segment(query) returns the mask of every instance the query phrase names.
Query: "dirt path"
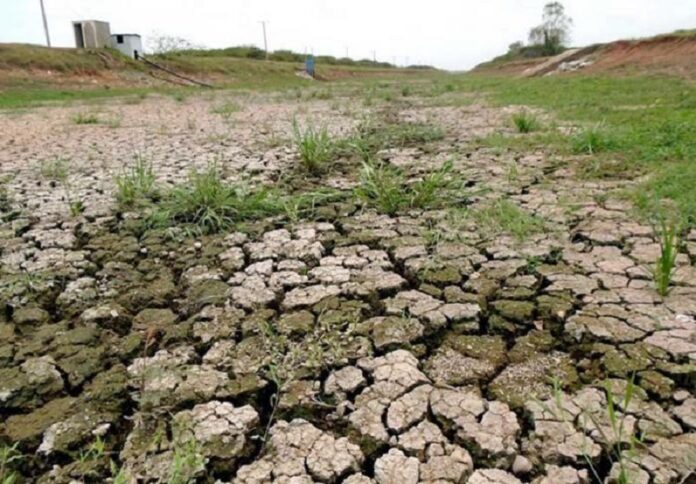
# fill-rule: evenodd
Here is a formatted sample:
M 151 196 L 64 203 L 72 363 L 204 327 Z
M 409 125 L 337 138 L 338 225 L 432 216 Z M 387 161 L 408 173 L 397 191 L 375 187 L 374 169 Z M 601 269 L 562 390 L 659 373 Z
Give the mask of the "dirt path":
M 174 230 L 132 231 L 139 213 L 116 213 L 113 178 L 138 154 L 151 161 L 161 186 L 185 183 L 188 172 L 214 161 L 228 180 L 271 185 L 286 179 L 298 164 L 291 140 L 293 119 L 327 126 L 334 137 L 348 136 L 365 115 L 378 115 L 383 104 L 366 106 L 353 97 L 303 101 L 280 95 L 183 99 L 151 98 L 134 105 L 111 102 L 93 107 L 57 107 L 0 115 L 0 176 L 7 179 L 0 243 L 0 438 L 25 455 L 11 465 L 31 482 L 103 482 L 110 476 L 151 482 L 199 482 L 502 483 L 581 483 L 616 477 L 625 466 L 632 482 L 678 483 L 696 467 L 696 268 L 696 234 L 686 243 L 689 253 L 680 255 L 673 292 L 663 301 L 655 291 L 649 270 L 660 252 L 649 227 L 636 222 L 628 205 L 606 195 L 620 184 L 578 180 L 569 160 L 550 159 L 543 153 L 517 154 L 476 147 L 476 138 L 495 132 L 516 136 L 507 126 L 511 111 L 481 104 L 437 106 L 424 97 L 391 103 L 399 122 L 427 122 L 442 127 L 446 137 L 430 144 L 385 150 L 379 155 L 414 178 L 452 159 L 452 176 L 466 181 L 466 206 L 383 215 L 347 200 L 319 208 L 311 219 L 288 223 L 276 218 L 255 223 L 249 231 L 191 238 Z M 501 199 L 541 223 L 533 232 L 519 238 L 500 230 Z M 305 182 L 349 190 L 358 182 L 357 165 Z M 96 111 L 99 124 L 75 125 L 75 115 Z M 70 217 L 70 203 L 79 200 L 85 208 L 78 217 Z M 456 217 L 467 212 L 489 216 Z

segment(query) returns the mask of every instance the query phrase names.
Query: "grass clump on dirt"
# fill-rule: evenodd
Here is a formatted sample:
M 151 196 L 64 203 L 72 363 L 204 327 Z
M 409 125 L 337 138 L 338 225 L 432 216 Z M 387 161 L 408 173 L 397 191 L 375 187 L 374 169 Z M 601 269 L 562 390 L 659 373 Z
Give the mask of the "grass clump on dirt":
M 99 124 L 100 120 L 96 114 L 90 113 L 77 113 L 72 119 L 73 122 L 78 125 L 90 125 Z
M 281 209 L 269 190 L 263 189 L 254 190 L 242 185 L 232 185 L 224 182 L 219 171 L 213 164 L 204 171 L 194 171 L 190 174 L 188 183 L 176 186 L 165 196 L 159 216 L 160 220 L 168 219 L 172 222 L 193 225 L 202 233 L 214 233 L 219 232 L 241 221 L 277 213 Z
M 416 208 L 421 209 L 433 208 L 448 198 L 449 175 L 452 169 L 452 162 L 447 162 L 439 169 L 427 174 L 421 179 L 413 183 L 407 183 L 401 170 L 385 162 L 368 161 L 363 163 L 360 173 L 360 184 L 355 190 L 355 194 L 359 200 L 385 214 L 393 215 L 404 210 Z
M 482 232 L 494 235 L 502 233 L 508 234 L 514 236 L 517 240 L 522 241 L 533 235 L 545 231 L 546 225 L 542 219 L 525 211 L 513 202 L 507 199 L 500 199 L 479 208 L 468 211 L 466 215 L 469 219 L 474 221 L 476 225 Z
M 137 200 L 152 198 L 156 193 L 155 183 L 156 179 L 152 164 L 148 162 L 142 157 L 138 156 L 132 166 L 116 177 L 116 182 L 117 190 L 116 197 L 119 204 L 126 206 L 133 206 Z
M 334 154 L 334 144 L 325 126 L 318 129 L 310 125 L 303 130 L 299 125 L 295 119 L 293 125 L 294 142 L 299 155 L 302 166 L 308 172 L 313 175 L 319 175 L 325 171 Z
M 241 106 L 235 102 L 231 101 L 228 101 L 213 108 L 212 111 L 214 114 L 218 114 L 222 116 L 225 120 L 229 120 L 234 113 L 241 111 Z
M 518 132 L 525 134 L 540 130 L 541 128 L 541 124 L 537 116 L 532 113 L 528 111 L 523 111 L 513 114 L 512 121 L 516 128 Z
M 660 247 L 660 252 L 652 272 L 657 292 L 663 297 L 669 295 L 673 277 L 676 267 L 676 262 L 679 252 L 680 242 L 680 234 L 681 230 L 676 220 L 672 217 L 663 216 L 659 216 L 659 222 L 653 229 Z
M 39 171 L 42 177 L 48 180 L 60 182 L 66 179 L 69 173 L 70 161 L 63 158 L 58 158 L 50 160 L 42 162 L 39 168 Z
M 616 143 L 603 124 L 599 123 L 581 130 L 573 136 L 571 143 L 573 152 L 577 154 L 585 154 L 592 155 L 603 152 L 614 150 Z

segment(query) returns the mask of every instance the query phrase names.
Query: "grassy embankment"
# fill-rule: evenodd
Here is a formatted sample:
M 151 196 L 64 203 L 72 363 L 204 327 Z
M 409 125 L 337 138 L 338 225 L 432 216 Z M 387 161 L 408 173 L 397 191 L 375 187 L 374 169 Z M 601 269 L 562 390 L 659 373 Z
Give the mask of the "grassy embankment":
M 579 175 L 584 178 L 618 178 L 641 177 L 640 187 L 629 194 L 643 216 L 654 216 L 656 201 L 668 199 L 673 201 L 684 224 L 696 227 L 696 86 L 687 80 L 671 77 L 640 76 L 628 77 L 593 76 L 563 76 L 528 79 L 497 78 L 469 75 L 458 78 L 458 90 L 488 92 L 490 101 L 498 105 L 523 105 L 548 110 L 560 121 L 578 122 L 582 125 L 574 134 L 564 135 L 551 126 L 523 136 L 509 137 L 494 135 L 482 140 L 482 144 L 524 151 L 541 146 L 554 154 L 577 155 Z

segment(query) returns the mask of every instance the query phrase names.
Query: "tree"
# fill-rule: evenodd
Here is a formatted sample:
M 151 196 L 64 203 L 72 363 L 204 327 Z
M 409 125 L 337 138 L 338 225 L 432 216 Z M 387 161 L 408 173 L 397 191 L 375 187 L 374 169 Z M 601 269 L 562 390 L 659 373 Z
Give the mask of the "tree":
M 161 55 L 174 53 L 186 50 L 196 49 L 196 46 L 186 39 L 179 37 L 172 36 L 156 33 L 155 33 L 147 38 L 149 49 L 153 54 Z
M 520 52 L 524 47 L 524 45 L 522 41 L 518 41 L 511 43 L 508 48 L 508 53 L 512 54 L 516 54 Z
M 563 51 L 570 38 L 570 32 L 572 24 L 572 19 L 565 12 L 565 8 L 562 3 L 556 1 L 546 4 L 543 11 L 542 24 L 530 30 L 529 37 L 530 44 L 543 46 L 544 55 L 555 55 Z

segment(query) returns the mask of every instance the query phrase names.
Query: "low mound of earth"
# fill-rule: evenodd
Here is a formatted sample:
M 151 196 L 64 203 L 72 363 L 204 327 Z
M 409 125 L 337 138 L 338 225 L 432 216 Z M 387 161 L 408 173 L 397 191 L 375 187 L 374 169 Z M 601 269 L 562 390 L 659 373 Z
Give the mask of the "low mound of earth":
M 271 95 L 233 98 L 241 108 L 225 117 L 214 112 L 219 99 L 200 96 L 182 101 L 152 97 L 135 104 L 104 103 L 98 116 L 121 119 L 119 126 L 73 124 L 80 107 L 41 108 L 2 117 L 0 172 L 3 183 L 0 235 L 0 442 L 22 454 L 7 467 L 32 482 L 153 482 L 312 483 L 589 483 L 595 474 L 614 483 L 621 469 L 614 450 L 640 434 L 642 441 L 622 462 L 633 483 L 681 483 L 693 472 L 696 452 L 696 232 L 690 232 L 679 260 L 673 291 L 664 300 L 655 293 L 649 270 L 659 250 L 650 227 L 635 221 L 627 204 L 603 196 L 632 182 L 587 181 L 576 178 L 570 160 L 548 159 L 543 152 L 519 154 L 477 147 L 475 139 L 497 131 L 514 135 L 508 126 L 510 111 L 475 102 L 448 104 L 417 97 L 363 107 L 349 93 L 332 100 L 310 99 L 299 107 L 297 100 Z M 475 210 L 502 197 L 545 222 L 544 229 L 522 240 L 496 231 L 495 223 L 456 222 L 445 208 L 383 215 L 349 198 L 316 206 L 311 217 L 262 219 L 225 233 L 198 237 L 177 227 L 143 229 L 143 213 L 118 209 L 114 201 L 114 179 L 136 152 L 149 159 L 162 186 L 187 182 L 186 172 L 214 158 L 228 180 L 270 185 L 299 171 L 297 155 L 291 143 L 293 121 L 321 123 L 336 137 L 352 131 L 370 109 L 409 123 L 424 119 L 443 128 L 444 140 L 381 151 L 378 155 L 414 179 L 447 160 L 473 190 L 466 209 Z M 352 188 L 358 180 L 357 163 L 345 162 L 319 179 L 300 174 L 297 183 Z M 68 160 L 69 191 L 39 168 L 55 157 Z M 67 200 L 81 199 L 85 211 L 71 218 Z M 514 178 L 504 168 L 515 164 Z
M 696 34 L 670 34 L 648 39 L 618 41 L 584 48 L 572 49 L 558 56 L 528 59 L 517 59 L 508 61 L 486 63 L 475 68 L 474 72 L 490 74 L 519 75 L 527 77 L 565 73 L 603 73 L 632 75 L 639 74 L 662 74 L 690 78 L 696 74 Z

